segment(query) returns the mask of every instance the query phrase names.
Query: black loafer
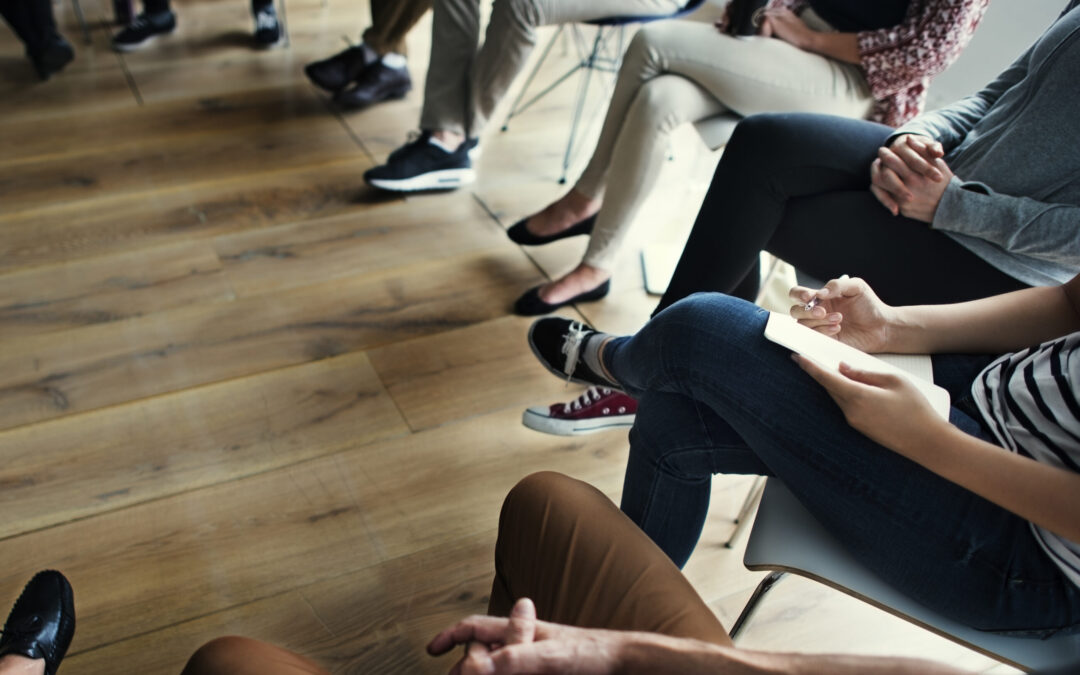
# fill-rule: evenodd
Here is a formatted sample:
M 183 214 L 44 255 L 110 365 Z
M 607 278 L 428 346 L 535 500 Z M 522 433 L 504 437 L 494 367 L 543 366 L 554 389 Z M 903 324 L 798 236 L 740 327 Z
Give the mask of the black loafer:
M 596 215 L 592 215 L 567 229 L 553 235 L 543 236 L 536 235 L 527 230 L 526 224 L 528 219 L 522 219 L 507 230 L 508 237 L 515 242 L 522 245 L 535 246 L 542 245 L 565 238 L 581 235 L 586 235 L 592 232 L 596 219 Z
M 610 279 L 596 288 L 574 296 L 560 303 L 550 304 L 542 300 L 539 296 L 539 286 L 530 289 L 517 299 L 514 306 L 514 312 L 521 316 L 537 316 L 550 313 L 562 306 L 601 299 L 607 295 L 610 289 Z
M 45 659 L 45 675 L 54 675 L 72 640 L 75 628 L 75 616 L 72 586 L 59 571 L 47 570 L 38 573 L 28 582 L 9 614 L 0 637 L 0 656 L 11 654 L 23 656 L 32 659 Z

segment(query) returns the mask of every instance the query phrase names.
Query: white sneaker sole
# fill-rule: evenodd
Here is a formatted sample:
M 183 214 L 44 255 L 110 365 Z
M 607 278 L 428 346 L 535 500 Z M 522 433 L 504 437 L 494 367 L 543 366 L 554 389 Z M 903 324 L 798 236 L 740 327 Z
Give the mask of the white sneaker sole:
M 542 433 L 563 436 L 570 436 L 581 435 L 616 429 L 633 427 L 635 414 L 605 416 L 596 418 L 575 420 L 554 418 L 549 416 L 549 409 L 537 407 L 525 409 L 522 416 L 522 424 L 526 427 Z
M 456 188 L 473 183 L 475 179 L 475 170 L 471 168 L 462 168 L 433 171 L 406 179 L 395 180 L 377 179 L 369 179 L 369 184 L 377 188 L 390 191 L 408 192 L 426 190 L 446 190 Z

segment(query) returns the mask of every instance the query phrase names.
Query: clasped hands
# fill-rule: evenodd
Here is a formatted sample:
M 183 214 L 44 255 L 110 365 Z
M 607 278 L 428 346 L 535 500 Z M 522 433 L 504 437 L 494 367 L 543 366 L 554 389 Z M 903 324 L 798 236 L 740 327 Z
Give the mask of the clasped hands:
M 465 654 L 450 671 L 450 675 L 501 675 L 547 673 L 572 673 L 576 675 L 605 675 L 616 672 L 620 666 L 621 646 L 631 634 L 597 629 L 583 629 L 537 620 L 535 607 L 531 600 L 523 598 L 516 602 L 509 617 L 471 616 L 440 633 L 429 643 L 427 650 L 432 655 L 437 656 L 448 652 L 458 645 L 466 645 Z
M 931 223 L 947 186 L 954 175 L 943 159 L 944 153 L 941 144 L 922 135 L 904 134 L 894 140 L 890 146 L 879 149 L 877 158 L 871 164 L 871 191 L 881 204 L 894 215 L 901 215 L 927 223 Z

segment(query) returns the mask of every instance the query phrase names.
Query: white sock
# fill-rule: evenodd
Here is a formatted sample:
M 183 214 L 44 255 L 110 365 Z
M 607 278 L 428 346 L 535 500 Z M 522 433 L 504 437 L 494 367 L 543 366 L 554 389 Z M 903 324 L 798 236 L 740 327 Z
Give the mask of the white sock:
M 457 148 L 452 148 L 448 146 L 433 135 L 428 138 L 429 143 L 441 149 L 449 154 L 451 154 L 455 152 Z
M 407 64 L 406 57 L 399 53 L 391 52 L 381 56 L 381 61 L 383 65 L 389 68 L 400 70 L 405 68 Z
M 615 388 L 619 388 L 619 384 L 609 379 L 607 369 L 602 365 L 600 357 L 600 348 L 609 338 L 614 337 L 608 334 L 597 332 L 588 339 L 582 349 L 581 358 L 591 371 L 606 381 Z

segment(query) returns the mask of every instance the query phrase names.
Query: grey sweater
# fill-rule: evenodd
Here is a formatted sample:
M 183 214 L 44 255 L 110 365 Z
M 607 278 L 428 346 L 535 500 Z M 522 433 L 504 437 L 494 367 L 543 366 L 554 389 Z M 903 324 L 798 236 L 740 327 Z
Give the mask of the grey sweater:
M 1026 53 L 979 93 L 940 110 L 917 117 L 899 129 L 897 133 L 918 133 L 938 139 L 944 145 L 948 164 L 956 176 L 946 188 L 930 227 L 941 230 L 996 268 L 1030 285 L 1052 285 L 1066 281 L 1080 271 L 1080 7 L 1063 14 Z

